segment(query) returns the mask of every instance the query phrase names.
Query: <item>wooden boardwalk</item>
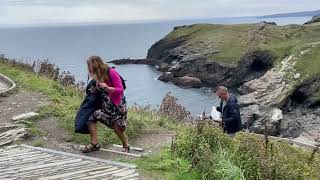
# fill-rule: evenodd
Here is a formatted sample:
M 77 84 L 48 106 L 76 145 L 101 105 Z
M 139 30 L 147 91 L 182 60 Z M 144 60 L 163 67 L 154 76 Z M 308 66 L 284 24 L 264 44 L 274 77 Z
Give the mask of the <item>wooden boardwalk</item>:
M 139 175 L 136 170 L 134 165 L 132 165 L 94 158 L 81 155 L 73 154 L 51 150 L 43 148 L 33 147 L 25 145 L 15 145 L 0 149 L 0 180 L 4 179 L 9 180 L 18 180 L 22 179 L 31 180 L 37 179 L 42 180 L 61 179 L 65 180 L 74 179 L 80 180 L 95 179 L 108 180 L 106 179 L 127 180 L 135 180 L 139 179 Z

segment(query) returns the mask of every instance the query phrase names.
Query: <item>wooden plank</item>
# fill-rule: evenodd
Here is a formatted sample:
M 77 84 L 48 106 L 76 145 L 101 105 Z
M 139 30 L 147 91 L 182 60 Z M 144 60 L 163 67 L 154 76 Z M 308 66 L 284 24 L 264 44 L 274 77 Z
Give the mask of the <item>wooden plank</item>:
M 8 163 L 6 164 L 10 163 L 11 168 L 12 166 L 23 165 L 21 164 L 27 165 L 31 163 L 33 163 L 33 165 L 35 165 L 34 161 L 30 160 L 31 161 L 23 161 L 23 164 L 21 161 L 17 161 L 11 162 L 10 161 L 5 163 Z M 53 158 L 40 159 L 38 162 L 49 163 L 56 160 L 57 161 L 61 161 L 61 159 L 57 159 L 53 157 Z
M 63 178 L 77 174 L 80 174 L 92 171 L 104 169 L 106 169 L 110 167 L 108 166 L 104 167 L 96 168 L 89 169 L 78 171 L 71 172 L 62 174 L 54 175 L 55 176 L 43 177 L 39 178 L 39 180 L 46 180 L 59 179 L 63 179 Z
M 21 149 L 17 150 L 4 151 L 0 153 L 0 157 L 3 156 L 4 156 L 15 153 L 30 152 L 32 151 L 28 150 L 19 150 Z
M 19 169 L 19 171 L 26 171 L 30 170 L 39 169 L 47 167 L 60 166 L 64 164 L 75 163 L 77 163 L 81 161 L 81 159 L 73 159 L 75 160 L 64 161 L 53 163 L 46 164 L 37 166 L 30 167 Z
M 100 178 L 105 176 L 110 175 L 121 172 L 127 170 L 127 168 L 122 168 L 124 169 L 120 169 L 113 171 L 108 172 L 95 175 L 91 176 L 89 176 L 85 179 L 94 179 L 99 177 Z
M 141 148 L 135 147 L 130 147 L 130 149 L 135 150 L 141 152 L 145 151 Z M 113 147 L 122 148 L 124 147 L 121 145 L 113 144 Z
M 113 175 L 113 176 L 118 177 L 122 177 L 130 175 L 134 173 L 136 171 L 134 170 L 130 169 L 132 170 L 127 170 Z
M 139 176 L 139 173 L 135 173 L 124 177 L 122 177 L 115 180 L 127 180 L 131 178 L 135 178 Z
M 118 151 L 106 149 L 99 149 L 102 151 L 114 153 L 119 154 L 130 156 L 137 157 L 141 157 L 141 154 L 137 154 L 129 153 Z
M 130 156 L 137 157 L 141 157 L 141 155 L 139 154 L 128 153 L 114 150 L 101 148 L 100 151 L 107 152 L 109 152 L 119 154 Z M 84 146 L 80 146 L 80 148 L 84 148 Z
M 6 161 L 13 160 L 19 160 L 23 161 L 23 159 L 28 159 L 34 157 L 40 157 L 48 154 L 38 153 L 40 154 L 33 154 L 29 156 L 28 155 L 28 154 L 13 156 L 9 156 L 6 158 L 0 158 L 0 164 Z
M 71 166 L 66 166 L 68 167 L 63 166 L 59 166 L 58 168 L 47 167 L 49 168 L 38 169 L 30 171 L 28 171 L 24 173 L 20 173 L 17 175 L 22 176 L 30 174 L 35 175 L 37 177 L 38 177 L 44 174 L 48 176 L 51 176 L 63 173 L 66 173 L 72 171 L 77 171 L 85 169 L 89 169 L 92 168 L 92 164 L 88 164 L 86 161 L 87 164 L 81 164 L 81 162 Z
M 64 155 L 70 157 L 80 158 L 92 161 L 104 163 L 111 165 L 123 167 L 128 168 L 136 168 L 136 165 L 129 164 L 125 163 L 112 161 L 108 160 L 102 159 L 91 157 L 86 156 L 77 154 L 73 154 L 64 152 L 57 151 L 49 149 L 42 148 L 38 147 L 34 147 L 22 144 L 21 147 L 24 147 L 33 149 L 45 152 L 50 153 L 58 154 L 59 156 Z
M 19 148 L 19 145 L 11 145 L 9 146 L 8 146 L 5 148 L 6 150 L 11 149 Z
M 41 160 L 45 158 L 54 157 L 54 156 L 49 154 L 45 154 L 40 156 L 35 156 L 22 159 L 22 162 L 33 160 L 41 161 Z
M 7 178 L 22 179 L 37 179 L 40 177 L 43 179 L 111 179 L 130 176 L 136 172 L 132 165 L 99 159 L 80 155 L 61 152 L 41 148 L 37 148 L 26 146 L 17 146 L 4 151 L 0 151 L 0 178 L 9 179 Z
M 113 167 L 111 168 L 106 170 L 93 172 L 89 172 L 89 175 L 93 175 L 107 173 L 105 172 L 113 171 L 119 169 L 118 167 Z
M 0 155 L 0 159 L 3 159 L 11 157 L 21 156 L 25 155 L 30 154 L 30 155 L 38 153 L 40 154 L 42 152 L 32 152 L 28 151 L 30 152 L 17 152 L 2 154 Z

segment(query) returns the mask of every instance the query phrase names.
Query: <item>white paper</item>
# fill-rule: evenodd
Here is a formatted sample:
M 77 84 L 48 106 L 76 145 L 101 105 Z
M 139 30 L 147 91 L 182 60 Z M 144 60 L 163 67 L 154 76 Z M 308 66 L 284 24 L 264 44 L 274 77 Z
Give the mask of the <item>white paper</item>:
M 221 113 L 215 109 L 217 108 L 216 107 L 212 107 L 212 110 L 211 115 L 212 119 L 216 120 L 221 118 Z

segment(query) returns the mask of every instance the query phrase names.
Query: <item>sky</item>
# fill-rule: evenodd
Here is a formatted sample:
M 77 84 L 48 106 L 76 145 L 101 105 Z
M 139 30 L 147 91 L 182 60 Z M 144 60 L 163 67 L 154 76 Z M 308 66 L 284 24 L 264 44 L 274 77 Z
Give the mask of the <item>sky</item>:
M 138 21 L 166 20 L 204 18 L 219 17 L 251 16 L 264 15 L 276 13 L 315 10 L 320 9 L 320 0 L 231 0 L 0 0 L 0 25 L 3 24 L 44 24 L 67 23 L 102 22 L 112 22 L 116 23 Z

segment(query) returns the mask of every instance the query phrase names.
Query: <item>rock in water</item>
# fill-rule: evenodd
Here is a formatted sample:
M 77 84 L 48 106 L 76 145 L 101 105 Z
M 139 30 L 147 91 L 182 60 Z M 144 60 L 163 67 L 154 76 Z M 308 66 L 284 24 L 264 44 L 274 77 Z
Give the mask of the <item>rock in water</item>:
M 175 83 L 176 85 L 185 87 L 198 88 L 202 86 L 202 83 L 200 79 L 193 77 L 188 76 L 184 76 L 182 77 L 176 78 Z

